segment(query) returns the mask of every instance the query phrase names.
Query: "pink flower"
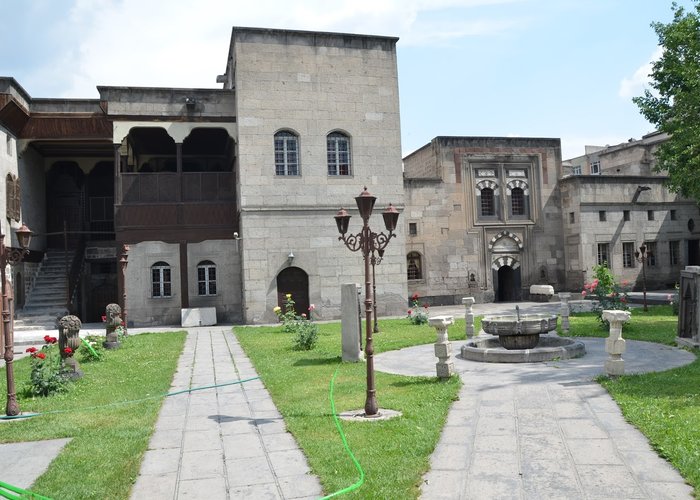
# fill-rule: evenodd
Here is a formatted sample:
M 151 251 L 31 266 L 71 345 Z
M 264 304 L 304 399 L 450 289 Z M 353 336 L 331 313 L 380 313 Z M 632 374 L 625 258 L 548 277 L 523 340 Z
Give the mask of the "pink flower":
M 626 297 L 622 296 L 624 297 L 621 297 L 620 301 L 623 303 L 626 303 L 627 301 Z
M 306 318 L 306 314 L 304 313 L 302 313 L 301 316 L 302 318 Z
M 309 308 L 307 309 L 311 312 L 315 310 L 315 306 L 314 304 L 310 304 Z
M 673 296 L 670 294 L 668 294 L 667 299 L 669 302 L 673 302 Z
M 409 314 L 407 315 L 411 315 L 412 313 L 412 309 L 408 309 L 407 313 Z
M 584 289 L 581 293 L 583 298 L 584 297 L 587 295 L 587 291 L 585 290 Z

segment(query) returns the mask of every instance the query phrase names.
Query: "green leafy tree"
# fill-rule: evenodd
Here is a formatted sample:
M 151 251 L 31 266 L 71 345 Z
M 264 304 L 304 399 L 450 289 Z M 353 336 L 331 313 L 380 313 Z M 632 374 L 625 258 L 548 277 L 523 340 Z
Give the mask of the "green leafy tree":
M 668 187 L 686 197 L 700 200 L 700 113 L 700 3 L 696 0 L 694 7 L 687 11 L 674 2 L 671 7 L 674 14 L 673 20 L 667 24 L 657 22 L 652 24 L 663 50 L 661 57 L 652 66 L 650 89 L 646 89 L 643 96 L 632 99 L 646 119 L 656 126 L 659 131 L 668 133 L 671 137 L 659 147 L 656 153 L 658 161 L 656 165 L 656 171 L 667 171 L 669 176 Z

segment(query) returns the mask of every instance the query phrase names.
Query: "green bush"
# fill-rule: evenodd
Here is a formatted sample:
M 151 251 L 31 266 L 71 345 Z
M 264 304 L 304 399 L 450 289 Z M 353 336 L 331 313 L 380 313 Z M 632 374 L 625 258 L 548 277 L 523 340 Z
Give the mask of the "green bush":
M 419 293 L 414 293 L 411 298 L 412 304 L 411 308 L 409 308 L 407 316 L 412 325 L 419 325 L 426 324 L 429 318 L 428 311 L 429 306 L 426 302 L 421 306 L 418 301 L 419 297 Z
M 619 285 L 607 264 L 593 266 L 593 269 L 595 277 L 591 283 L 585 284 L 583 293 L 584 297 L 588 295 L 593 297 L 597 301 L 597 305 L 593 308 L 597 315 L 598 319 L 602 324 L 607 325 L 607 321 L 603 320 L 602 313 L 605 310 L 629 310 L 627 291 L 625 283 Z
M 30 353 L 31 359 L 31 366 L 30 379 L 28 391 L 32 396 L 48 396 L 52 394 L 66 391 L 70 382 L 67 376 L 68 370 L 63 366 L 56 342 L 57 338 L 46 335 L 44 338 L 46 344 L 39 349 L 32 347 L 26 349 L 26 352 Z M 69 348 L 65 350 L 68 352 Z
M 293 322 L 294 342 L 294 348 L 298 350 L 312 350 L 316 345 L 318 337 L 318 326 L 311 321 L 304 319 L 300 319 Z

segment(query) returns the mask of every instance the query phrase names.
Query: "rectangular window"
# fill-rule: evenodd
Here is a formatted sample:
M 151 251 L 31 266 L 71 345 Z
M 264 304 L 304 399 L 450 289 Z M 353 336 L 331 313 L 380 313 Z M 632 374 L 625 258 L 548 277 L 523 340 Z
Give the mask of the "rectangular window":
M 573 175 L 581 175 L 582 170 L 580 165 L 576 166 L 574 166 L 572 171 Z
M 171 270 L 169 266 L 152 266 L 152 295 L 154 298 L 169 297 L 171 296 Z
M 490 188 L 483 188 L 481 191 L 480 202 L 481 200 L 481 215 L 486 216 L 494 216 L 495 214 L 494 191 Z
M 599 243 L 597 246 L 597 264 L 607 266 L 605 267 L 610 267 L 609 254 L 609 243 Z
M 676 210 L 670 210 L 670 219 L 675 221 L 676 219 L 677 221 L 677 215 Z
M 290 132 L 283 131 L 275 134 L 274 141 L 275 169 L 276 175 L 281 176 L 297 176 L 299 173 L 298 148 L 298 137 Z
M 635 258 L 634 257 L 634 253 L 635 251 L 633 242 L 622 242 L 623 258 L 623 268 L 630 268 L 634 267 Z
M 346 176 L 350 175 L 350 147 L 349 138 L 343 134 L 336 132 L 327 135 L 327 154 L 328 176 Z
M 646 264 L 651 267 L 656 267 L 656 242 L 645 242 L 647 259 Z
M 200 264 L 197 268 L 198 284 L 198 295 L 203 296 L 216 295 L 216 266 L 212 263 Z
M 606 215 L 606 211 L 601 211 L 603 210 L 599 211 L 599 221 L 606 221 L 607 219 Z
M 590 163 L 590 170 L 592 175 L 599 175 L 600 173 L 600 163 L 599 161 L 595 161 Z
M 649 221 L 653 221 L 654 219 L 654 211 L 652 210 L 648 210 L 647 212 L 647 216 Z
M 630 211 L 628 210 L 623 210 L 623 220 L 626 221 L 630 221 Z
M 573 224 L 574 222 L 575 224 L 575 212 L 570 212 L 569 215 L 569 223 Z
M 409 223 L 409 235 L 413 236 L 417 235 L 417 223 Z
M 6 137 L 6 152 L 8 156 L 13 156 L 14 146 L 13 138 L 8 134 Z
M 669 253 L 670 265 L 677 266 L 680 262 L 680 258 L 679 260 L 680 252 L 680 241 L 669 241 Z

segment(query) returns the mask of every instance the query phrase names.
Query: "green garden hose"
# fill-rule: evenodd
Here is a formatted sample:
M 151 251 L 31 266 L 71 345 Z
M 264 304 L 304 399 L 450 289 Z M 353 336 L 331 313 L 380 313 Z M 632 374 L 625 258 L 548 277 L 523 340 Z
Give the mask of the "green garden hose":
M 30 499 L 47 500 L 51 500 L 50 498 L 32 492 L 0 481 L 0 496 L 12 500 L 23 500 Z

